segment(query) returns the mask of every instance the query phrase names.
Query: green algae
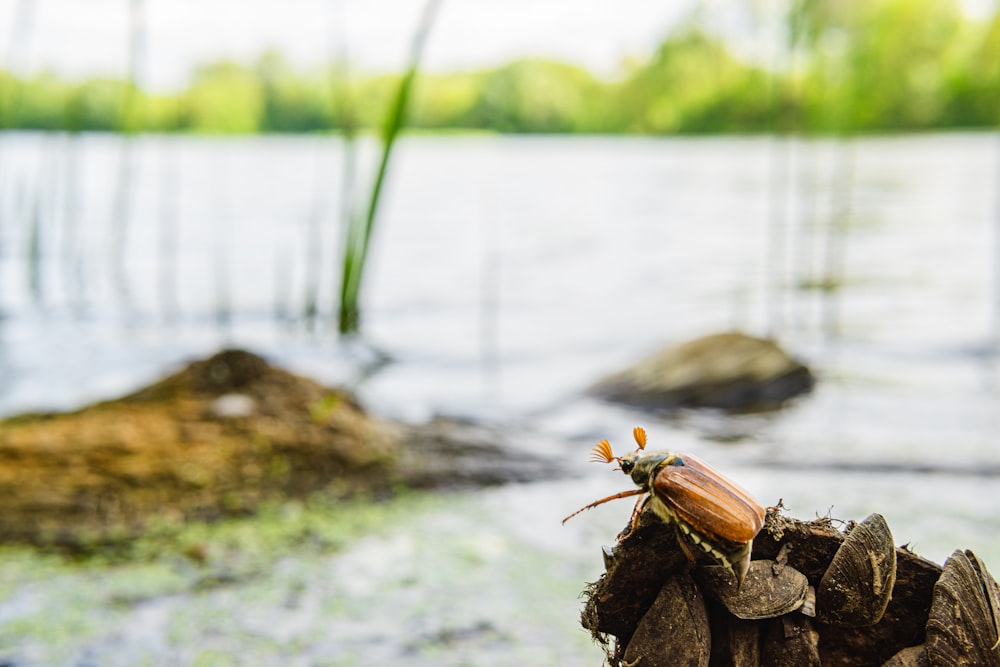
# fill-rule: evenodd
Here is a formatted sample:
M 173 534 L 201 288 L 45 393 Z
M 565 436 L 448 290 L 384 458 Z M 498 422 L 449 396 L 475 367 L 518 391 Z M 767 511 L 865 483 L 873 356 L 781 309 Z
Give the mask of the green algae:
M 599 654 L 577 624 L 579 583 L 592 575 L 599 559 L 570 557 L 564 540 L 549 540 L 548 525 L 558 526 L 558 517 L 519 512 L 512 504 L 534 506 L 533 493 L 545 498 L 553 491 L 531 485 L 476 493 L 404 493 L 387 500 L 315 501 L 268 506 L 254 517 L 172 527 L 137 539 L 128 552 L 78 558 L 12 549 L 0 550 L 0 577 L 11 596 L 0 599 L 0 655 L 24 665 L 74 664 L 85 657 L 105 667 L 144 664 L 264 664 L 356 666 L 374 664 L 446 667 L 467 664 L 473 655 L 478 666 L 585 664 L 584 655 L 599 661 Z
M 247 584 L 266 575 L 276 562 L 290 554 L 315 556 L 334 553 L 366 535 L 377 535 L 421 513 L 443 506 L 444 500 L 431 494 L 407 493 L 386 501 L 357 498 L 335 502 L 323 499 L 268 505 L 255 516 L 208 523 L 197 522 L 179 526 L 166 524 L 152 527 L 145 535 L 111 551 L 98 550 L 81 557 L 17 546 L 0 547 L 0 600 L 14 601 L 13 608 L 0 615 L 0 651 L 28 642 L 56 648 L 81 638 L 98 636 L 102 629 L 125 619 L 129 611 L 150 601 L 171 596 L 195 596 L 210 590 L 238 584 Z M 194 610 L 195 625 L 213 622 L 223 634 L 233 630 L 209 612 L 205 618 Z M 58 604 L 39 602 L 35 588 L 59 589 Z M 183 629 L 177 628 L 176 641 L 185 642 Z

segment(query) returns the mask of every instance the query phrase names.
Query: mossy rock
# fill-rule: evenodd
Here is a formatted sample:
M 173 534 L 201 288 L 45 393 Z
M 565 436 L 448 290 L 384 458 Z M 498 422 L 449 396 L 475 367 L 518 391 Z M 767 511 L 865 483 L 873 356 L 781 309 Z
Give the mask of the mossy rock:
M 155 521 L 158 525 L 251 513 L 264 502 L 306 497 L 321 492 L 340 498 L 359 493 L 386 494 L 399 487 L 432 487 L 528 480 L 554 469 L 520 454 L 510 455 L 495 434 L 443 420 L 415 428 L 369 416 L 350 394 L 273 367 L 262 358 L 241 350 L 228 350 L 194 363 L 154 384 L 119 399 L 98 403 L 70 413 L 30 414 L 0 420 L 0 541 L 74 546 L 127 539 Z
M 795 397 L 810 391 L 816 382 L 809 368 L 786 353 L 775 341 L 732 332 L 707 336 L 669 347 L 641 360 L 630 368 L 601 380 L 591 388 L 590 393 L 603 399 L 652 410 L 672 410 L 682 408 L 712 408 L 730 412 L 752 412 L 778 409 Z

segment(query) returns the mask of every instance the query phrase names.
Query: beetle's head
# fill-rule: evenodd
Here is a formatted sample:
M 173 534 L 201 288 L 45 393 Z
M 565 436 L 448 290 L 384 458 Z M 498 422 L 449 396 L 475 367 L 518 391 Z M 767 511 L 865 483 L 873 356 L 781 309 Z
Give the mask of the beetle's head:
M 648 490 L 652 474 L 671 453 L 665 452 L 645 452 L 646 432 L 642 427 L 634 427 L 633 435 L 638 447 L 636 451 L 619 457 L 614 455 L 609 442 L 604 439 L 593 448 L 591 460 L 598 462 L 609 462 L 617 461 L 622 472 L 630 476 L 635 484 L 644 489 Z

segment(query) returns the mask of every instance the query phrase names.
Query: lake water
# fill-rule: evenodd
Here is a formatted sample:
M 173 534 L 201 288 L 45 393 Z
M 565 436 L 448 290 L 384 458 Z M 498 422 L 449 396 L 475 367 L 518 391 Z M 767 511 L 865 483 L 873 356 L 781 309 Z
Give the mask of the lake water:
M 578 591 L 601 572 L 600 552 L 629 516 L 630 504 L 606 506 L 559 527 L 559 518 L 596 497 L 628 487 L 617 473 L 583 463 L 594 440 L 624 443 L 634 423 L 644 424 L 656 446 L 695 451 L 734 477 L 768 505 L 782 499 L 793 516 L 859 519 L 876 510 L 886 515 L 897 541 L 940 563 L 955 548 L 971 548 L 1000 571 L 1000 368 L 997 363 L 1000 241 L 1000 135 L 956 134 L 820 141 L 749 138 L 697 139 L 501 137 L 406 137 L 394 157 L 363 291 L 363 343 L 338 342 L 332 326 L 345 152 L 337 138 L 139 138 L 126 147 L 114 136 L 0 135 L 0 413 L 73 407 L 135 388 L 188 360 L 227 346 L 244 346 L 300 373 L 354 388 L 371 411 L 415 422 L 442 415 L 479 419 L 539 448 L 580 461 L 581 478 L 462 494 L 398 519 L 342 551 L 293 554 L 269 561 L 265 573 L 205 593 L 166 564 L 170 585 L 149 585 L 141 566 L 81 569 L 16 553 L 0 558 L 0 659 L 15 665 L 230 664 L 596 665 L 601 655 L 577 625 Z M 692 413 L 666 421 L 579 397 L 583 386 L 663 345 L 732 328 L 776 337 L 820 375 L 816 391 L 778 415 L 734 418 Z M 361 145 L 356 176 L 361 187 L 372 169 L 374 145 Z M 301 313 L 314 289 L 320 314 L 310 326 Z M 38 628 L 45 617 L 61 630 L 51 636 Z M 304 591 L 288 606 L 288 590 Z

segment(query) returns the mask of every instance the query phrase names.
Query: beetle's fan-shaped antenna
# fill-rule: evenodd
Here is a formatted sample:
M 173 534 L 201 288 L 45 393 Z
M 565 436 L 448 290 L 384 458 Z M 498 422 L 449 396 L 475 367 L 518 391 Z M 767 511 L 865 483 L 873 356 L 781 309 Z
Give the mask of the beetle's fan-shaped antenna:
M 646 431 L 641 427 L 638 426 L 633 429 L 633 435 L 639 449 L 641 450 L 645 449 L 647 439 L 646 436 Z
M 592 450 L 590 461 L 602 463 L 609 463 L 616 459 L 615 458 L 609 441 L 605 439 L 595 445 Z

